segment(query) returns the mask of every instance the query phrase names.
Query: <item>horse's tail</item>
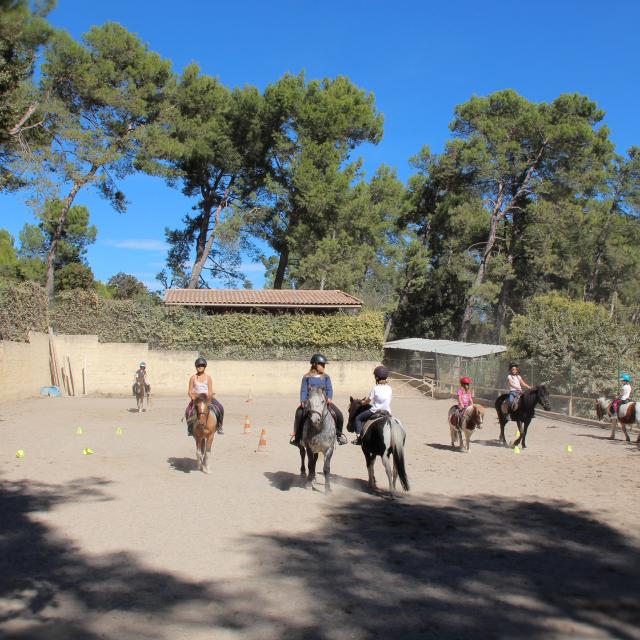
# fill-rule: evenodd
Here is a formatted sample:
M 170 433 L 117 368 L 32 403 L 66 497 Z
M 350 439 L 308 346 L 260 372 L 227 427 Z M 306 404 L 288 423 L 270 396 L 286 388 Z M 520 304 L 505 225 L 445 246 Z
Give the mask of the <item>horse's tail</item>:
M 409 491 L 409 483 L 405 468 L 404 457 L 404 443 L 406 434 L 400 423 L 394 419 L 389 420 L 390 425 L 391 437 L 391 446 L 395 467 L 398 472 L 398 476 L 402 486 L 405 491 Z

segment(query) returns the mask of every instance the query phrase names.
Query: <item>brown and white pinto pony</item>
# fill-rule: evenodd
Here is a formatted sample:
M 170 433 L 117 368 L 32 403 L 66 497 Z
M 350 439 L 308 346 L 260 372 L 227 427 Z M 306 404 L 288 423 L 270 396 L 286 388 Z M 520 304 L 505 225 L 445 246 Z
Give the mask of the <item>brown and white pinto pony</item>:
M 474 404 L 465 408 L 459 425 L 458 422 L 458 405 L 452 406 L 448 413 L 448 423 L 450 428 L 451 442 L 451 446 L 455 447 L 457 438 L 459 438 L 460 450 L 464 451 L 469 449 L 470 438 L 476 428 L 481 428 L 484 420 L 484 407 L 480 405 Z M 464 433 L 466 443 L 463 443 L 463 431 Z
M 197 469 L 206 473 L 210 473 L 209 462 L 209 456 L 212 455 L 211 450 L 214 436 L 216 432 L 217 422 L 215 414 L 211 412 L 206 397 L 199 397 L 194 400 L 194 412 L 196 416 L 196 421 L 193 427 L 193 435 L 195 439 L 196 445 Z
M 630 426 L 634 424 L 640 425 L 640 405 L 635 402 L 629 402 L 618 405 L 616 415 L 612 415 L 611 408 L 613 401 L 603 397 L 599 397 L 595 403 L 596 413 L 598 420 L 602 420 L 606 417 L 610 418 L 612 422 L 612 430 L 609 439 L 615 439 L 615 434 L 618 422 L 627 442 L 631 441 L 625 425 Z M 640 444 L 640 431 L 636 443 Z

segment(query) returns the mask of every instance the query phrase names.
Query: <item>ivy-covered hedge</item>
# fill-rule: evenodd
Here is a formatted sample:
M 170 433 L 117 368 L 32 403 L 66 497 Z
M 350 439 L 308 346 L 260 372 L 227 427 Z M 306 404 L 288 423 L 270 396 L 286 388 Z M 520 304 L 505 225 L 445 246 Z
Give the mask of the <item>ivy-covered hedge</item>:
M 382 353 L 383 333 L 383 315 L 375 312 L 363 312 L 357 315 L 276 314 L 232 313 L 209 315 L 191 309 L 169 308 L 149 302 L 130 300 L 105 300 L 90 292 L 74 291 L 61 293 L 57 298 L 51 310 L 52 325 L 57 333 L 76 334 L 97 334 L 101 342 L 148 342 L 152 348 L 196 350 L 206 356 L 219 359 L 307 359 L 311 351 L 320 350 L 331 359 L 379 359 Z
M 28 281 L 23 283 L 14 281 L 0 280 L 0 339 L 26 342 L 28 338 L 28 331 L 46 332 L 48 327 L 48 302 L 45 290 L 37 283 Z

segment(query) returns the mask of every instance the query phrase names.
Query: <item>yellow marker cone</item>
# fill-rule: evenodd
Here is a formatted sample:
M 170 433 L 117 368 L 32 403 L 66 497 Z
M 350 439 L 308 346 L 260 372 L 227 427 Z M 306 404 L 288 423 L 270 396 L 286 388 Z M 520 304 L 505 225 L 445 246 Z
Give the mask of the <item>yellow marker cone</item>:
M 573 445 L 567 445 L 566 447 L 566 451 L 567 453 L 571 453 L 573 451 L 572 446 Z
M 520 454 L 521 452 L 521 448 L 519 446 L 515 446 L 514 449 L 514 453 L 516 454 Z
M 80 435 L 83 434 L 83 430 L 82 427 L 77 427 L 76 432 L 75 430 L 76 435 Z
M 521 436 L 521 434 L 519 430 L 517 430 L 516 433 L 516 439 L 520 438 Z
M 116 430 L 116 434 L 119 435 L 123 435 L 123 431 L 122 427 L 117 427 Z
M 83 449 L 83 454 L 86 455 L 90 455 L 96 453 L 92 449 L 87 447 Z
M 24 458 L 25 456 L 25 451 L 21 449 L 17 451 L 16 452 L 15 457 L 18 458 Z
M 245 421 L 243 431 L 244 434 L 250 434 L 251 432 L 251 427 L 250 420 L 249 415 L 245 416 Z

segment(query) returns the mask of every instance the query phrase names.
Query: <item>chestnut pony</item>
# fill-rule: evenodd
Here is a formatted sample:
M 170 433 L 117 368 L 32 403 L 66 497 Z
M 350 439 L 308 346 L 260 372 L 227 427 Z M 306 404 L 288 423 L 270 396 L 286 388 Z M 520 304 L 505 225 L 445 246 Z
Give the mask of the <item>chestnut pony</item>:
M 206 473 L 210 473 L 209 462 L 213 440 L 216 430 L 217 422 L 215 414 L 210 409 L 206 396 L 200 396 L 195 399 L 193 404 L 196 417 L 195 423 L 193 427 L 193 435 L 195 439 L 196 445 L 197 469 Z

